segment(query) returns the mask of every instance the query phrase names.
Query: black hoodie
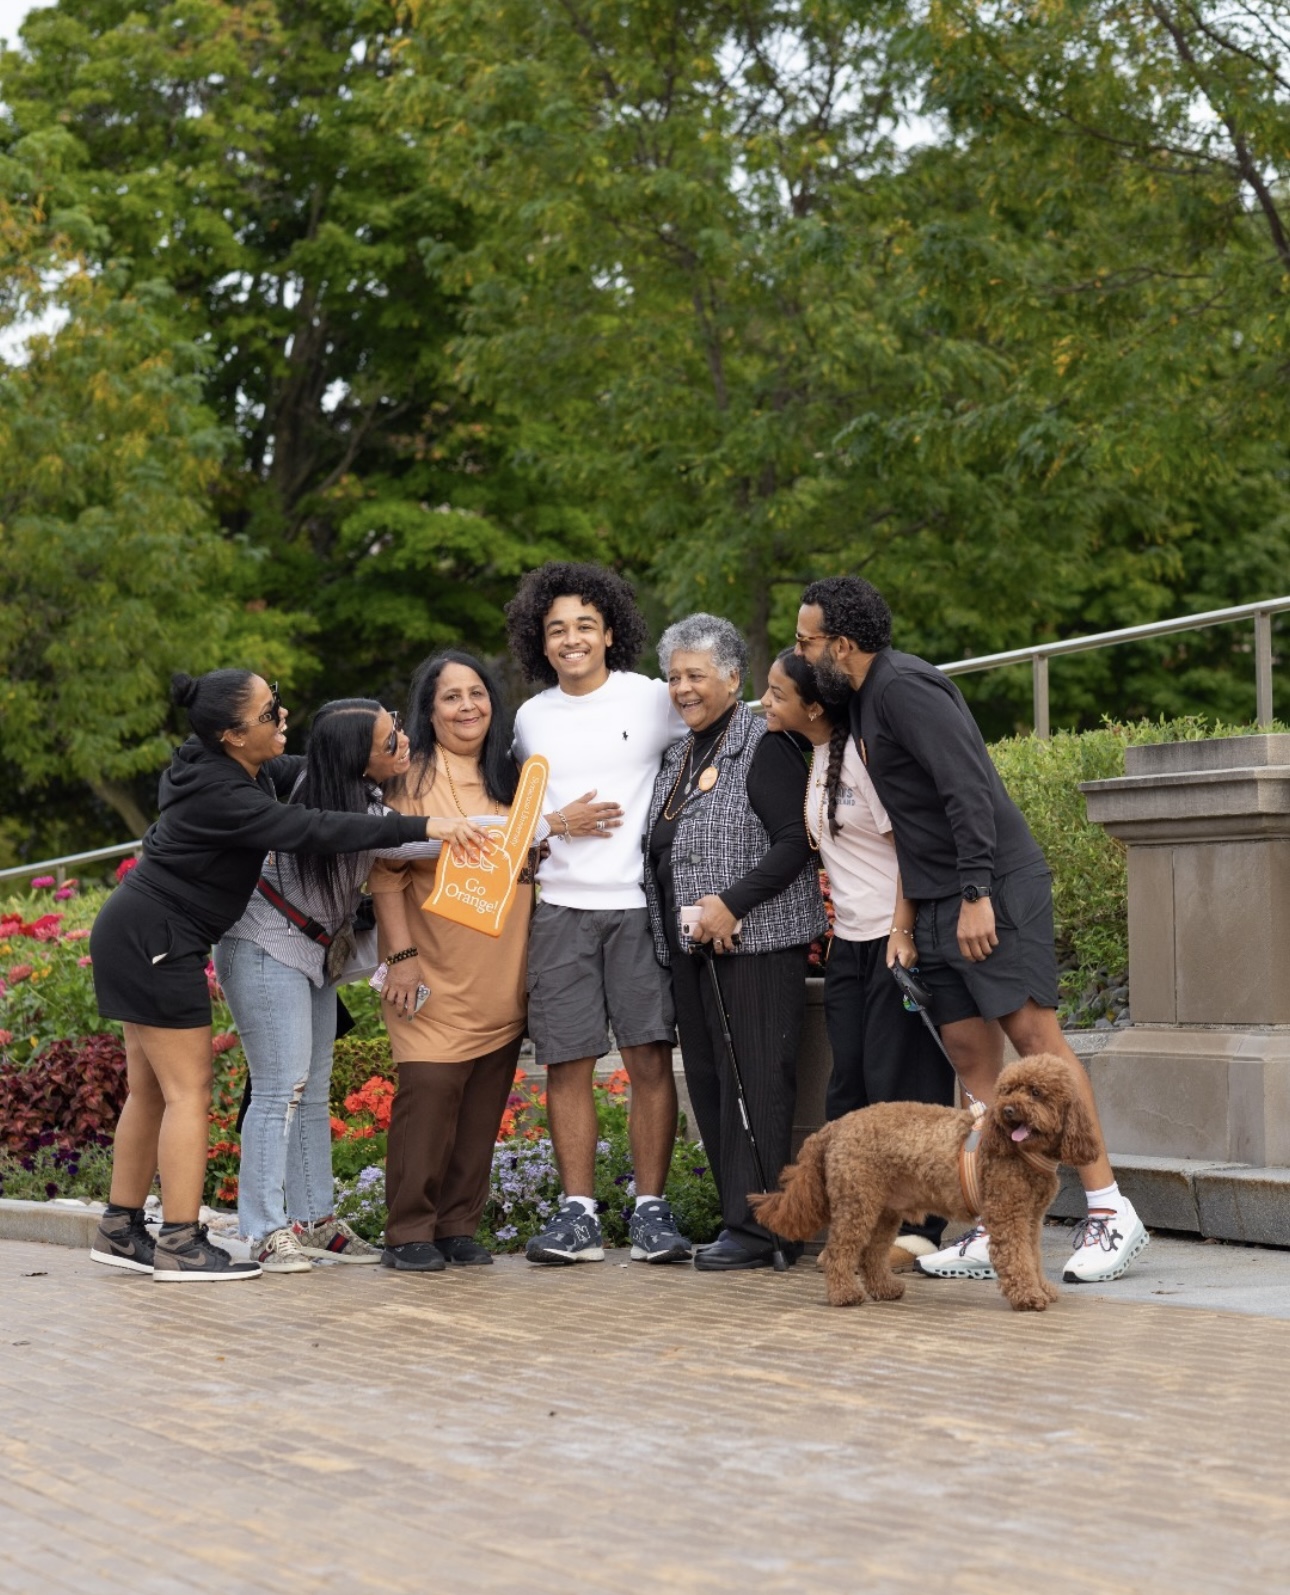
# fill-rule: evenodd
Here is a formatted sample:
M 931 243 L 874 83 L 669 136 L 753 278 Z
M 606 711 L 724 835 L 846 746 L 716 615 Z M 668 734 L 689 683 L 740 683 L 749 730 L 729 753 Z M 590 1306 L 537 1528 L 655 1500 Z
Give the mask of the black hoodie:
M 130 884 L 179 908 L 213 944 L 242 916 L 259 877 L 265 854 L 271 851 L 341 853 L 392 847 L 426 839 L 425 819 L 391 812 L 383 815 L 321 811 L 279 801 L 279 795 L 289 792 L 305 761 L 297 756 L 284 756 L 262 765 L 255 780 L 230 756 L 209 750 L 192 737 L 176 751 L 159 787 L 160 817 L 144 836 L 142 862 L 127 878 Z

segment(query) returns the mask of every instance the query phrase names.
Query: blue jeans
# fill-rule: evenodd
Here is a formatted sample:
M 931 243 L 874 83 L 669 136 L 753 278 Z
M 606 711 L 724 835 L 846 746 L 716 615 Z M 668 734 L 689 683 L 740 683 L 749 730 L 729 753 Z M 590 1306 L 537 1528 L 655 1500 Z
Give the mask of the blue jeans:
M 305 975 L 279 962 L 252 941 L 225 936 L 215 949 L 215 966 L 247 1056 L 253 1093 L 242 1131 L 238 1210 L 241 1234 L 259 1240 L 294 1221 L 315 1222 L 331 1215 L 333 1204 L 329 1091 L 337 1009 L 334 986 L 314 987 Z

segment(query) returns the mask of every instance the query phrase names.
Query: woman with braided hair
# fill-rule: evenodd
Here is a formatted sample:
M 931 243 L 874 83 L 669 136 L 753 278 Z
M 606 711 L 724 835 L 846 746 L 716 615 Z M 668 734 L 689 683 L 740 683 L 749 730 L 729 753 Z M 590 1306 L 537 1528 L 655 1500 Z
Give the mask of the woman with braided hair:
M 922 1024 L 903 1008 L 900 992 L 889 972 L 894 961 L 911 968 L 918 958 L 913 936 L 916 906 L 902 895 L 890 822 L 869 778 L 850 732 L 848 708 L 823 702 L 811 667 L 790 648 L 773 661 L 763 702 L 768 730 L 797 733 L 813 745 L 812 768 L 805 803 L 806 830 L 829 878 L 834 908 L 833 938 L 825 969 L 825 1020 L 834 1062 L 825 1105 L 828 1121 L 879 1101 L 908 1100 L 950 1105 L 954 1098 L 954 1074 Z M 946 1221 L 930 1215 L 924 1226 L 905 1226 L 893 1249 L 892 1267 L 907 1267 L 938 1248 Z

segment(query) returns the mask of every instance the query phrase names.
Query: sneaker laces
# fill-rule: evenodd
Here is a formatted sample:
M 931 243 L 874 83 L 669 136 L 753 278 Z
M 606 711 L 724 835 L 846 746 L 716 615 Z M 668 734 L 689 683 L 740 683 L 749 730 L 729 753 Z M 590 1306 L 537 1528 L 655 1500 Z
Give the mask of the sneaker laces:
M 1072 1250 L 1077 1252 L 1086 1247 L 1096 1247 L 1109 1252 L 1117 1250 L 1122 1237 L 1120 1230 L 1112 1230 L 1111 1226 L 1115 1221 L 1114 1217 L 1107 1219 L 1098 1216 L 1088 1215 L 1076 1225 Z
M 957 1247 L 960 1258 L 965 1257 L 970 1246 L 975 1242 L 986 1238 L 986 1230 L 984 1224 L 978 1224 L 960 1238 Z

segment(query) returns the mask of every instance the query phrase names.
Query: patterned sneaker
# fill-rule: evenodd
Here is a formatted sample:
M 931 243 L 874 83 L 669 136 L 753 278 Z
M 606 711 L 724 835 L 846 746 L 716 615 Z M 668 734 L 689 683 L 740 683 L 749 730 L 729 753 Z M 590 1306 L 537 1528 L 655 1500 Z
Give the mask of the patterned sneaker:
M 300 1248 L 307 1256 L 327 1258 L 344 1263 L 377 1264 L 381 1259 L 381 1249 L 370 1244 L 355 1233 L 348 1222 L 332 1217 L 306 1225 L 298 1223 L 293 1226 Z
M 312 1272 L 313 1265 L 292 1227 L 284 1227 L 273 1231 L 261 1241 L 253 1241 L 251 1245 L 251 1256 L 265 1272 L 285 1274 Z
M 571 1202 L 562 1206 L 544 1230 L 527 1241 L 525 1252 L 528 1261 L 541 1264 L 562 1265 L 586 1261 L 601 1261 L 604 1257 L 601 1229 L 597 1217 L 586 1213 L 580 1204 Z
M 676 1260 L 689 1260 L 693 1250 L 691 1241 L 681 1233 L 668 1203 L 660 1198 L 644 1202 L 636 1208 L 630 1220 L 629 1231 L 631 1246 L 630 1259 L 654 1263 L 665 1263 Z
M 144 1223 L 144 1209 L 126 1209 L 114 1214 L 104 1214 L 90 1252 L 91 1260 L 117 1268 L 149 1274 L 154 1272 L 154 1237 Z
M 937 1277 L 967 1279 L 991 1279 L 998 1278 L 989 1256 L 989 1237 L 979 1223 L 957 1241 L 937 1252 L 917 1259 L 917 1267 L 921 1272 Z
M 1072 1257 L 1067 1262 L 1062 1278 L 1067 1283 L 1101 1283 L 1118 1279 L 1149 1243 L 1149 1237 L 1133 1206 L 1127 1204 L 1118 1211 L 1091 1213 L 1075 1227 Z
M 206 1225 L 193 1222 L 161 1234 L 155 1243 L 153 1279 L 157 1282 L 215 1282 L 243 1280 L 259 1277 L 263 1271 L 257 1261 L 234 1261 L 226 1251 L 209 1240 Z

